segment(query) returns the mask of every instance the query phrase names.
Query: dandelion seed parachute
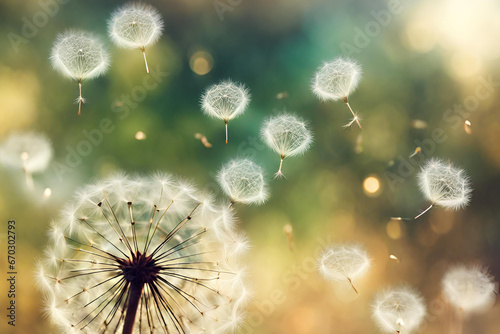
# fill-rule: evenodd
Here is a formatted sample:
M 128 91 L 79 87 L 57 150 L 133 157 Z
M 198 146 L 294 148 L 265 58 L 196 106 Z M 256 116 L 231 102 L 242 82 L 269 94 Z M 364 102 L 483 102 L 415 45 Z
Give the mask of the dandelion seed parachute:
M 261 204 L 265 202 L 269 196 L 266 184 L 264 178 L 262 168 L 249 159 L 234 159 L 223 165 L 217 176 L 218 182 L 223 191 L 230 197 L 231 203 L 256 204 Z
M 82 97 L 81 90 L 81 85 L 83 80 L 95 78 L 101 76 L 107 71 L 110 62 L 110 58 L 101 41 L 96 35 L 85 31 L 77 30 L 70 30 L 58 36 L 52 49 L 51 60 L 53 67 L 62 74 L 70 78 L 78 80 L 79 88 L 79 96 L 76 100 L 79 105 L 78 115 L 81 115 L 81 105 L 86 100 Z
M 357 293 L 358 292 L 354 285 L 353 281 L 362 276 L 367 272 L 370 266 L 370 260 L 366 251 L 362 246 L 351 244 L 345 245 L 333 245 L 326 248 L 320 256 L 318 266 L 319 264 L 319 271 L 325 279 L 329 280 L 349 283 L 353 290 Z
M 245 284 L 245 271 L 241 263 L 241 255 L 247 248 L 246 238 L 236 228 L 232 211 L 226 207 L 222 209 L 207 195 L 201 193 L 191 184 L 168 175 L 158 174 L 150 177 L 118 175 L 95 183 L 80 191 L 62 213 L 61 218 L 52 223 L 49 246 L 37 267 L 38 285 L 46 296 L 45 311 L 60 333 L 196 333 L 227 333 L 237 325 L 249 294 Z
M 401 286 L 380 292 L 376 297 L 372 305 L 372 316 L 374 320 L 379 327 L 381 331 L 388 333 L 401 333 L 408 334 L 416 330 L 422 323 L 426 314 L 426 308 L 423 299 L 419 293 L 410 287 Z
M 488 273 L 486 269 L 482 269 L 478 267 L 472 266 L 459 265 L 450 269 L 444 276 L 442 281 L 443 291 L 445 296 L 449 301 L 453 305 L 458 309 L 466 313 L 473 312 L 479 312 L 484 311 L 493 305 L 496 297 L 495 284 L 494 280 Z
M 210 86 L 204 93 L 201 99 L 202 110 L 206 115 L 223 120 L 225 124 L 226 136 L 226 145 L 228 141 L 228 122 L 243 113 L 248 105 L 250 100 L 250 94 L 243 84 L 236 84 L 229 80 Z
M 284 114 L 269 118 L 264 124 L 261 130 L 261 136 L 266 145 L 272 149 L 280 155 L 280 166 L 276 176 L 282 176 L 282 166 L 283 160 L 287 157 L 301 154 L 308 150 L 313 140 L 311 132 L 307 127 L 305 122 L 298 117 L 288 114 Z
M 321 100 L 326 101 L 330 100 L 334 101 L 339 99 L 343 100 L 346 104 L 354 119 L 346 125 L 346 127 L 351 126 L 355 121 L 360 128 L 361 128 L 358 115 L 354 113 L 349 103 L 348 98 L 350 94 L 355 90 L 361 78 L 362 73 L 361 66 L 351 59 L 343 59 L 341 56 L 331 61 L 324 63 L 322 67 L 318 68 L 312 83 L 312 92 Z
M 0 147 L 0 161 L 6 166 L 12 168 L 22 169 L 25 174 L 27 184 L 30 189 L 34 187 L 33 183 L 32 174 L 44 171 L 48 166 L 53 156 L 53 151 L 52 144 L 48 138 L 43 134 L 34 132 L 19 132 L 17 133 L 13 133 L 4 141 Z
M 152 45 L 158 41 L 162 34 L 163 28 L 163 21 L 161 16 L 156 9 L 149 5 L 138 3 L 129 3 L 114 11 L 108 24 L 108 33 L 113 42 L 118 46 L 124 48 L 138 48 L 142 51 L 144 58 L 147 73 L 150 73 L 146 57 L 146 46 Z
M 464 170 L 453 166 L 451 163 L 447 163 L 439 159 L 431 159 L 425 163 L 418 175 L 418 180 L 419 186 L 426 199 L 431 202 L 431 206 L 415 218 L 417 218 L 426 212 L 435 205 L 450 209 L 457 210 L 468 205 L 472 191 L 470 184 L 469 179 Z

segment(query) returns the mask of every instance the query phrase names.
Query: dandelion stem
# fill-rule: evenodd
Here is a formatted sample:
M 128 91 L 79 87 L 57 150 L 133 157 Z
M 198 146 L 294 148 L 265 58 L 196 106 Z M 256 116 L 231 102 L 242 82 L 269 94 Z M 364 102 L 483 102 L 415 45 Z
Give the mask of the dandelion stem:
M 150 72 L 148 65 L 146 56 L 145 47 L 142 47 L 141 49 L 143 54 L 146 68 L 147 73 L 149 74 Z
M 83 98 L 82 99 L 81 86 L 82 86 L 81 83 L 81 79 L 80 77 L 78 82 L 79 86 L 79 96 L 78 101 L 79 105 L 78 112 L 78 116 L 82 115 L 81 114 L 81 106 Z
M 457 321 L 456 334 L 462 334 L 463 332 L 463 310 L 461 307 L 458 311 L 458 317 Z
M 144 283 L 136 283 L 132 282 L 129 287 L 130 291 L 129 292 L 129 296 L 127 302 L 127 309 L 125 318 L 123 328 L 122 334 L 132 334 L 133 332 L 136 315 L 138 307 L 142 294 L 142 292 L 144 287 Z
M 397 324 L 397 328 L 396 331 L 398 334 L 402 334 L 406 332 L 404 329 L 405 327 L 404 328 L 404 323 L 403 319 L 399 318 L 398 318 L 396 324 Z
M 29 190 L 34 190 L 34 184 L 32 174 L 28 172 L 26 170 L 24 171 L 26 183 Z
M 359 293 L 353 284 L 351 279 L 347 277 L 348 280 L 350 285 L 351 285 L 352 289 L 357 293 L 355 294 L 359 294 Z
M 29 158 L 29 154 L 26 152 L 22 152 L 21 155 L 22 166 L 25 177 L 26 183 L 29 190 L 34 190 L 34 186 L 33 179 L 31 173 L 28 172 L 26 166 L 26 162 Z
M 355 114 L 350 105 L 347 98 L 345 98 L 344 101 L 347 106 L 353 117 L 353 122 L 354 120 L 362 131 L 362 127 L 359 121 L 359 117 Z
M 226 138 L 225 142 L 227 145 L 228 141 L 228 124 L 229 123 L 225 122 L 225 130 Z
M 422 216 L 423 215 L 432 208 L 434 204 L 431 204 L 428 208 L 423 211 L 414 218 L 415 220 Z

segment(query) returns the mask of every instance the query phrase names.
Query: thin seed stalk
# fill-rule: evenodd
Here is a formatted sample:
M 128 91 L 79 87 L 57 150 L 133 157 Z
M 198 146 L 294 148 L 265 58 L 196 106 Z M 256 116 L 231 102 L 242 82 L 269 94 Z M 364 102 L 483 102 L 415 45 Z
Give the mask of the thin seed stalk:
M 228 144 L 228 122 L 225 122 L 225 134 L 226 136 L 225 143 Z
M 26 184 L 29 190 L 34 190 L 34 184 L 32 174 L 27 171 L 26 166 L 27 154 L 26 152 L 26 156 L 24 156 L 24 152 L 21 156 L 22 163 L 23 169 L 23 174 L 24 172 Z
M 284 155 L 280 155 L 280 163 L 278 172 L 275 173 L 275 178 L 284 177 L 284 173 L 283 175 L 282 170 L 283 161 L 285 158 L 285 156 Z
M 141 50 L 143 54 L 144 58 L 144 60 L 146 68 L 147 73 L 149 74 L 150 72 L 148 65 L 146 56 L 145 47 L 142 47 Z
M 355 114 L 350 105 L 348 101 L 347 97 L 343 99 L 343 100 L 347 106 L 353 117 L 353 120 L 356 121 L 357 124 L 362 131 L 362 127 L 359 121 L 359 117 Z M 353 123 L 351 121 L 351 123 L 349 125 Z
M 34 190 L 34 183 L 33 179 L 32 174 L 24 170 L 25 179 L 27 186 L 29 190 Z
M 347 278 L 349 282 L 350 285 L 356 294 L 360 294 L 359 293 L 353 284 L 352 280 L 349 278 Z
M 79 89 L 79 97 L 78 102 L 79 100 L 78 116 L 82 115 L 81 114 L 82 95 L 81 89 L 82 85 L 82 83 L 81 85 L 82 81 L 80 77 L 78 81 Z
M 414 218 L 415 220 L 422 216 L 423 215 L 431 209 L 434 205 L 435 204 L 431 204 L 428 208 L 423 211 Z

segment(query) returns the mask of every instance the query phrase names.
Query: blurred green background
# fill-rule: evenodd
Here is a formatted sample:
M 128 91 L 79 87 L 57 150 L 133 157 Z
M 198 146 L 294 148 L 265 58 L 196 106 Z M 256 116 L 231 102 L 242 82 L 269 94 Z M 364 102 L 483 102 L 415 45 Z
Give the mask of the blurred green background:
M 163 15 L 166 29 L 159 43 L 147 49 L 152 78 L 159 78 L 157 88 L 144 89 L 146 75 L 140 50 L 117 49 L 106 36 L 106 20 L 121 1 L 30 1 L 0 0 L 0 136 L 3 140 L 13 130 L 36 130 L 47 134 L 55 146 L 54 162 L 45 173 L 35 175 L 36 191 L 28 192 L 21 172 L 0 167 L 0 210 L 2 251 L 5 255 L 7 219 L 17 220 L 18 312 L 16 328 L 7 327 L 4 315 L 0 324 L 1 333 L 52 333 L 42 314 L 42 297 L 34 286 L 33 263 L 46 246 L 46 229 L 75 189 L 115 170 L 146 173 L 163 169 L 194 180 L 201 187 L 210 188 L 223 199 L 213 177 L 224 162 L 239 155 L 252 158 L 266 169 L 272 197 L 264 206 L 236 206 L 242 227 L 249 235 L 253 246 L 248 257 L 254 295 L 242 333 L 377 333 L 370 316 L 370 304 L 377 289 L 403 282 L 416 286 L 426 298 L 429 314 L 421 333 L 446 333 L 453 313 L 441 295 L 440 280 L 449 265 L 464 262 L 488 266 L 498 281 L 500 277 L 500 148 L 500 99 L 498 93 L 500 86 L 500 2 L 493 0 L 379 0 L 339 1 L 317 0 L 200 0 L 151 2 Z M 48 59 L 55 36 L 70 27 L 88 30 L 101 34 L 112 57 L 112 66 L 106 76 L 83 83 L 83 95 L 87 100 L 79 117 L 74 102 L 79 86 L 55 73 Z M 411 217 L 427 206 L 417 187 L 415 174 L 423 160 L 432 156 L 448 159 L 467 170 L 474 189 L 471 205 L 458 213 L 435 208 L 416 222 L 389 221 L 391 216 Z M 342 102 L 321 103 L 311 94 L 310 81 L 322 62 L 341 55 L 353 57 L 363 66 L 364 77 L 349 101 L 362 117 L 363 131 L 342 128 L 350 116 Z M 308 120 L 315 137 L 314 147 L 303 156 L 284 160 L 285 180 L 272 179 L 280 158 L 264 146 L 258 135 L 265 117 L 287 110 Z M 360 242 L 368 249 L 374 264 L 368 275 L 358 282 L 359 297 L 344 285 L 325 282 L 316 271 L 316 256 L 329 242 Z M 206 86 L 228 78 L 245 83 L 253 96 L 248 112 L 229 123 L 229 145 L 224 144 L 224 122 L 205 117 L 200 110 L 200 97 Z M 467 318 L 463 333 L 495 334 L 500 326 L 500 306 L 498 302 L 489 312 Z M 74 166 L 59 172 L 62 163 L 67 166 L 72 151 L 82 149 L 85 133 L 99 128 L 104 118 L 112 127 Z M 194 136 L 196 132 L 205 134 L 214 147 L 206 148 Z M 7 302 L 5 281 L 2 277 L 0 299 L 3 311 Z M 284 233 L 284 225 L 291 224 L 293 233 Z M 6 267 L 6 256 L 0 257 L 3 272 Z M 142 141 L 135 138 L 140 130 L 146 136 Z M 409 158 L 419 145 L 423 152 Z M 436 130 L 444 140 L 432 140 Z M 43 196 L 45 188 L 51 188 L 51 197 Z M 400 262 L 388 258 L 393 253 Z

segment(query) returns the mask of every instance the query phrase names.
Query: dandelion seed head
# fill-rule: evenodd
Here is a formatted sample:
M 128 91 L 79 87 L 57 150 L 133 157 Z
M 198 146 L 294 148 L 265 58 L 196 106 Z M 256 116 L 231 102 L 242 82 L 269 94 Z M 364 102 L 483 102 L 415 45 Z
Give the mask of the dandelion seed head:
M 53 150 L 51 141 L 43 134 L 34 132 L 18 132 L 10 134 L 0 147 L 0 160 L 6 167 L 24 169 L 24 171 L 31 174 L 44 171 L 48 166 L 53 156 Z
M 248 105 L 250 100 L 250 94 L 243 84 L 238 84 L 228 80 L 211 86 L 206 90 L 201 99 L 202 109 L 205 114 L 211 117 L 218 118 L 227 123 L 227 122 L 243 113 Z
M 76 194 L 59 218 L 53 223 L 49 234 L 51 245 L 36 268 L 40 288 L 45 294 L 45 312 L 60 333 L 101 333 L 123 332 L 127 327 L 137 332 L 160 333 L 167 331 L 173 333 L 222 333 L 239 319 L 244 311 L 246 269 L 241 264 L 241 252 L 235 252 L 233 246 L 248 243 L 245 236 L 232 223 L 228 229 L 223 223 L 229 211 L 213 202 L 210 196 L 198 191 L 192 183 L 167 174 L 157 173 L 151 176 L 132 176 L 118 174 L 85 187 Z M 128 316 L 134 294 L 136 296 L 141 286 L 136 312 Z
M 368 270 L 370 266 L 370 260 L 366 251 L 363 247 L 355 244 L 335 245 L 325 248 L 319 259 L 319 270 L 325 279 L 335 281 L 341 281 L 349 282 L 365 274 Z
M 298 155 L 306 152 L 312 143 L 313 138 L 311 132 L 307 127 L 305 122 L 298 117 L 288 114 L 284 114 L 269 118 L 264 124 L 261 130 L 261 137 L 268 146 L 283 157 Z
M 416 330 L 422 323 L 426 314 L 426 309 L 424 300 L 418 292 L 411 288 L 406 286 L 402 286 L 386 290 L 377 294 L 372 305 L 372 316 L 381 331 L 389 333 L 410 333 Z
M 472 266 L 459 265 L 450 269 L 443 278 L 442 283 L 444 294 L 451 304 L 465 312 L 480 312 L 486 310 L 493 305 L 495 298 L 495 283 L 492 276 L 489 275 L 486 269 L 481 269 L 480 267 Z
M 89 32 L 78 30 L 70 30 L 58 35 L 56 40 L 52 49 L 51 60 L 53 67 L 62 74 L 73 79 L 89 79 L 101 76 L 107 71 L 110 63 L 110 57 L 99 37 Z
M 161 36 L 163 28 L 163 21 L 161 16 L 156 9 L 149 5 L 138 3 L 128 3 L 114 11 L 108 24 L 108 33 L 113 42 L 120 47 L 125 48 L 143 48 L 158 41 Z
M 312 91 L 320 100 L 333 100 L 346 99 L 356 88 L 361 78 L 362 73 L 361 66 L 351 59 L 346 59 L 339 57 L 331 61 L 325 63 L 317 71 L 312 83 Z
M 223 191 L 231 198 L 231 201 L 246 204 L 262 204 L 268 199 L 268 192 L 262 169 L 262 168 L 249 159 L 234 159 L 223 165 L 217 176 L 218 182 Z
M 425 197 L 434 204 L 447 208 L 456 210 L 468 205 L 470 199 L 472 188 L 471 190 L 469 179 L 464 170 L 453 166 L 452 164 L 439 159 L 431 159 L 425 163 L 418 175 L 418 180 L 419 186 Z

